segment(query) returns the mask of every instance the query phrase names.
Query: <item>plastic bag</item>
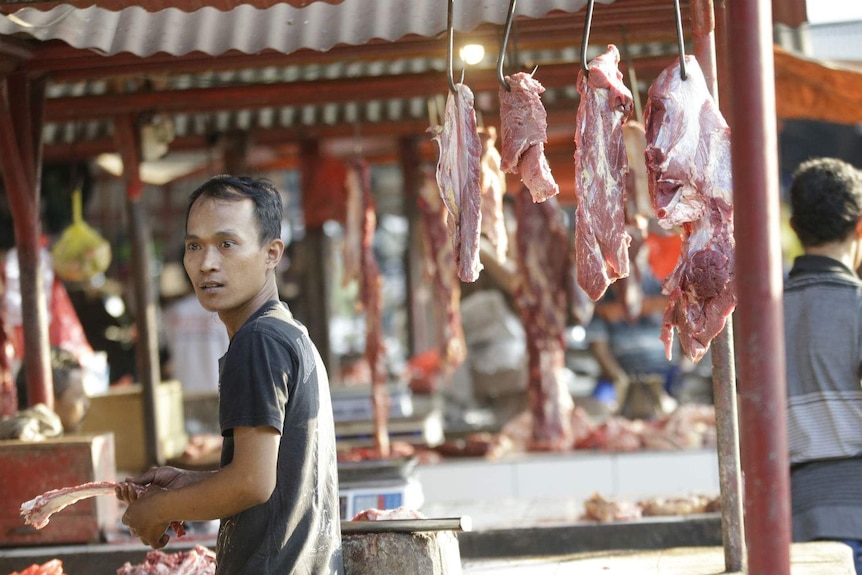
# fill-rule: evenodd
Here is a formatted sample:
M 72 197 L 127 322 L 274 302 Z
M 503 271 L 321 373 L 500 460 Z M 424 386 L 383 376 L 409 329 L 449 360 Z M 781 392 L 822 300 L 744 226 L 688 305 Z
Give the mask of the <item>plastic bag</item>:
M 52 250 L 55 273 L 65 281 L 87 281 L 96 275 L 105 271 L 109 267 L 111 260 L 111 246 L 99 233 L 82 220 L 81 191 L 76 189 L 73 193 L 73 223 L 66 228 Z

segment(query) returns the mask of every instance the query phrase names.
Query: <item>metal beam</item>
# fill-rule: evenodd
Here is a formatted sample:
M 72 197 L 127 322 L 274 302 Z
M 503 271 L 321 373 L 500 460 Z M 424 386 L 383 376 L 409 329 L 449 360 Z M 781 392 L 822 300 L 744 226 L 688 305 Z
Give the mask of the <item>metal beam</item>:
M 272 108 L 395 99 L 426 98 L 446 93 L 445 75 L 439 71 L 414 74 L 305 81 L 276 84 L 235 85 L 212 88 L 201 88 L 87 96 L 52 98 L 46 102 L 46 120 L 50 122 L 66 122 L 76 120 L 91 120 L 126 114 L 148 112 L 175 113 L 195 113 L 263 108 Z M 576 61 L 543 65 L 537 72 L 537 78 L 546 89 L 574 87 L 579 65 Z M 487 69 L 471 71 L 464 80 L 475 93 L 486 91 L 496 93 L 499 86 L 495 70 Z M 641 61 L 641 67 L 656 75 L 674 60 L 669 54 Z M 651 75 L 638 72 L 645 77 Z

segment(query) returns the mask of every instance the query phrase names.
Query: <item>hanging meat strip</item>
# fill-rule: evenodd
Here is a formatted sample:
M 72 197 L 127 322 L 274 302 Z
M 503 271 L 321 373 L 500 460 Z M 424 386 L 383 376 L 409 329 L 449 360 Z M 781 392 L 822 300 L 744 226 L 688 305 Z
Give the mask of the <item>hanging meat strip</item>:
M 699 361 L 707 351 L 712 340 L 724 327 L 727 318 L 735 309 L 734 254 L 730 130 L 710 94 L 702 72 L 694 57 L 685 56 L 687 80 L 681 80 L 679 60 L 663 71 L 650 88 L 645 114 L 647 148 L 645 153 L 651 198 L 659 224 L 665 229 L 682 226 L 684 243 L 676 267 L 664 281 L 663 292 L 669 296 L 661 337 L 665 343 L 667 357 L 671 358 L 674 328 L 678 331 L 682 350 L 692 361 Z
M 519 281 L 515 294 L 515 300 L 526 334 L 528 358 L 528 395 L 533 424 L 531 450 L 567 450 L 572 444 L 572 417 L 573 402 L 565 382 L 559 377 L 564 365 L 564 333 L 567 318 L 568 234 L 558 203 L 554 198 L 539 204 L 533 203 L 531 194 L 525 186 L 516 197 L 518 268 Z
M 629 169 L 622 127 L 631 113 L 633 102 L 631 92 L 624 85 L 618 67 L 620 56 L 616 47 L 609 44 L 607 52 L 593 59 L 588 65 L 589 73 L 579 72 L 577 82 L 580 99 L 576 120 L 574 165 L 576 177 L 575 186 L 577 200 L 575 242 L 578 282 L 593 302 L 599 300 L 610 284 L 629 274 L 628 248 L 631 240 L 625 226 L 626 179 Z
M 487 238 L 494 249 L 494 256 L 497 261 L 504 264 L 507 260 L 508 241 L 503 210 L 503 197 L 506 192 L 506 180 L 505 175 L 501 168 L 501 156 L 496 147 L 497 131 L 492 125 L 479 130 L 479 134 L 483 147 L 483 154 L 481 160 L 480 188 L 482 193 L 481 206 L 481 235 Z
M 481 192 L 480 183 L 482 144 L 478 135 L 473 93 L 465 84 L 456 84 L 457 94 L 449 92 L 444 114 L 444 124 L 441 129 L 434 128 L 435 138 L 440 150 L 436 173 L 436 177 L 441 196 L 449 214 L 447 222 L 455 256 L 459 278 L 466 283 L 476 281 L 482 268 L 479 255 L 479 245 L 481 229 Z
M 544 152 L 544 147 L 547 140 L 547 114 L 539 95 L 546 90 L 531 74 L 521 72 L 504 78 L 511 89 L 499 88 L 502 141 L 502 161 L 501 166 L 504 172 L 518 174 L 530 191 L 534 202 L 541 202 L 558 194 L 559 188 L 553 177 Z
M 418 205 L 423 225 L 427 275 L 433 287 L 433 295 L 438 312 L 438 346 L 442 365 L 445 373 L 450 374 L 466 359 L 466 344 L 462 327 L 460 312 L 460 304 L 461 288 L 457 276 L 451 242 L 449 241 L 446 223 L 446 210 L 442 203 L 439 190 L 430 176 L 419 191 Z
M 387 375 L 384 361 L 385 349 L 382 330 L 382 280 L 373 250 L 373 239 L 376 226 L 375 206 L 370 188 L 370 170 L 367 163 L 356 161 L 348 169 L 353 175 L 348 177 L 348 186 L 358 186 L 361 192 L 361 222 L 360 281 L 359 302 L 365 313 L 366 327 L 366 342 L 365 357 L 370 369 L 371 381 L 375 448 L 380 458 L 387 458 L 390 454 L 388 427 L 388 418 L 390 403 L 387 387 Z

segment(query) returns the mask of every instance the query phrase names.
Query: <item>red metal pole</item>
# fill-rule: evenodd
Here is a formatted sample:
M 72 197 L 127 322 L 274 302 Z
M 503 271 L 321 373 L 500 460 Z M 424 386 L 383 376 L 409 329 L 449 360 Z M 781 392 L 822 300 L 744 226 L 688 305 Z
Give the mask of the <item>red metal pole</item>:
M 782 278 L 779 220 L 779 192 L 771 10 L 768 3 L 748 0 L 729 0 L 728 5 L 729 60 L 732 84 L 730 92 L 732 107 L 731 127 L 735 216 L 737 307 L 736 317 L 739 327 L 736 345 L 739 369 L 739 398 L 743 441 L 741 447 L 744 483 L 748 575 L 786 575 L 790 573 L 789 548 L 791 537 L 791 519 L 789 507 L 789 475 L 785 408 L 786 402 L 785 353 L 783 337 Z

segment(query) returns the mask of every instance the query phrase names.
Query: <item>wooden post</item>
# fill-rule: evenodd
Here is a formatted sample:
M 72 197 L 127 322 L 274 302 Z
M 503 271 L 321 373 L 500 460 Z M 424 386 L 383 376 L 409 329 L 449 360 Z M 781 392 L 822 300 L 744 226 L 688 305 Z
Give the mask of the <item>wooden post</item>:
M 306 140 L 300 143 L 300 180 L 306 219 L 306 231 L 302 246 L 306 268 L 303 278 L 303 290 L 302 295 L 303 311 L 301 319 L 305 324 L 326 365 L 332 382 L 339 380 L 337 360 L 332 353 L 329 336 L 329 320 L 327 266 L 327 241 L 323 228 L 323 221 L 308 208 L 316 204 L 311 198 L 316 194 L 326 194 L 327 190 L 317 189 L 316 184 L 319 180 L 316 173 L 320 168 L 320 158 L 319 143 L 315 140 Z
M 127 185 L 126 204 L 132 251 L 137 336 L 136 345 L 137 380 L 142 384 L 147 458 L 150 465 L 164 465 L 165 457 L 158 436 L 160 414 L 156 411 L 158 386 L 161 382 L 156 321 L 156 306 L 152 276 L 152 261 L 150 228 L 141 199 L 143 188 L 139 170 L 141 158 L 139 132 L 135 118 L 129 115 L 115 117 L 115 139 L 123 160 L 123 176 Z
M 14 73 L 0 79 L 0 166 L 13 217 L 14 232 L 19 263 L 22 306 L 22 322 L 27 378 L 28 404 L 43 403 L 53 409 L 53 384 L 50 366 L 50 347 L 47 314 L 47 299 L 40 262 L 41 221 L 40 216 L 41 139 L 45 88 L 44 80 L 35 80 L 23 73 Z

